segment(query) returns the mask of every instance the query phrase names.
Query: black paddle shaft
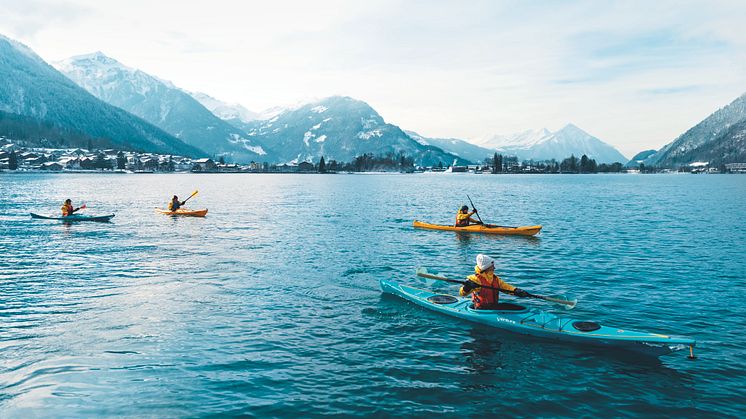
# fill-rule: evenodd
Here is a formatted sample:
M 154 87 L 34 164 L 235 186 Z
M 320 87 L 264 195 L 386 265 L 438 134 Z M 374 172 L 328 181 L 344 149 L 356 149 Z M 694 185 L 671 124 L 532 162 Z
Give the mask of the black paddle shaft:
M 479 284 L 470 280 L 462 281 L 448 278 L 438 277 L 437 279 L 442 281 L 460 284 L 465 285 L 470 282 L 480 288 L 485 288 L 499 291 L 510 294 L 513 294 L 513 292 L 508 290 L 497 287 L 493 287 Z M 434 277 L 430 279 L 435 279 Z
M 481 217 L 475 207 L 473 203 L 473 202 L 468 194 L 467 193 L 467 197 L 469 200 L 473 210 L 476 211 L 476 214 L 481 224 L 482 222 L 483 226 L 484 224 L 482 220 Z

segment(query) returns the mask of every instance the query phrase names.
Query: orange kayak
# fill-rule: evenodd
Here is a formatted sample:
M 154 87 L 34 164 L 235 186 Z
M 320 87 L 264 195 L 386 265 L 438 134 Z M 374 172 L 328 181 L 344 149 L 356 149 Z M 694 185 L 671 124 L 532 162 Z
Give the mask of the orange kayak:
M 532 236 L 537 234 L 542 230 L 542 225 L 513 227 L 499 226 L 487 224 L 483 225 L 472 225 L 464 227 L 457 227 L 450 225 L 441 225 L 422 222 L 415 220 L 412 225 L 416 228 L 449 231 L 490 234 L 511 235 Z
M 174 216 L 182 216 L 201 217 L 205 217 L 209 209 L 192 210 L 185 208 L 181 208 L 175 211 L 172 211 L 164 209 L 156 209 L 156 211 L 162 214 Z

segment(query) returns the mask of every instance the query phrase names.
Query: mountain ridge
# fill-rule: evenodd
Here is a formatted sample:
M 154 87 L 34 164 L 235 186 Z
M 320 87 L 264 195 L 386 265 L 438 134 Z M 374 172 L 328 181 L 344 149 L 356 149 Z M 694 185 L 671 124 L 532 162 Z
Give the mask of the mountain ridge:
M 63 139 L 69 135 L 84 135 L 92 142 L 100 141 L 109 145 L 132 150 L 191 156 L 202 156 L 205 152 L 185 143 L 152 124 L 121 109 L 110 105 L 93 96 L 51 66 L 24 44 L 0 35 L 0 73 L 4 82 L 0 84 L 0 110 L 9 115 L 17 115 L 55 126 L 59 129 L 58 133 Z M 20 118 L 15 121 L 16 124 L 28 123 L 28 119 Z
M 267 154 L 262 146 L 254 142 L 240 129 L 219 118 L 193 97 L 170 82 L 128 66 L 100 52 L 75 56 L 56 63 L 57 68 L 80 86 L 101 100 L 125 110 L 146 120 L 187 143 L 199 148 L 212 155 L 226 157 L 228 161 L 247 162 L 260 159 Z

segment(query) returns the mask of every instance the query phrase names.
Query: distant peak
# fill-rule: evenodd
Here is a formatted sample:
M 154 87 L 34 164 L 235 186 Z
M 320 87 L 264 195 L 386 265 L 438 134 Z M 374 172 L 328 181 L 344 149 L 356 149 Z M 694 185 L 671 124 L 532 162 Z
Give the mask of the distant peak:
M 105 64 L 120 64 L 119 62 L 100 51 L 96 51 L 92 53 L 78 55 L 70 57 L 67 61 L 74 62 L 90 61 L 94 61 Z

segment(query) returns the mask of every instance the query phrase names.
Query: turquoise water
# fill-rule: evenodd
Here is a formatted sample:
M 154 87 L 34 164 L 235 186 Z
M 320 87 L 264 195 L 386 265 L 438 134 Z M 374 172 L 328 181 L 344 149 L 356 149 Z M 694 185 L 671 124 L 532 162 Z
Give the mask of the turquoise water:
M 202 416 L 206 415 L 303 416 L 322 414 L 364 415 L 499 414 L 531 416 L 742 416 L 746 408 L 746 300 L 746 176 L 704 175 L 473 176 L 469 175 L 19 175 L 0 174 L 0 416 Z M 377 281 L 383 277 L 425 287 L 413 274 L 418 265 L 454 276 L 470 274 L 475 254 L 482 252 L 498 258 L 498 272 L 510 283 L 538 293 L 572 293 L 581 301 L 572 315 L 626 328 L 691 336 L 698 340 L 697 360 L 690 362 L 682 351 L 656 360 L 512 335 L 435 314 L 380 292 Z M 544 232 L 537 238 L 471 235 L 411 229 L 413 218 L 450 224 L 455 209 L 464 202 L 468 190 L 484 219 L 506 225 L 544 224 Z M 112 223 L 65 224 L 31 219 L 28 212 L 54 213 L 65 197 L 88 203 L 90 214 L 117 213 Z M 189 207 L 210 209 L 207 218 L 169 218 L 152 211 L 175 193 L 185 196 L 195 189 L 201 190 Z M 439 290 L 455 292 L 449 284 L 436 284 Z

